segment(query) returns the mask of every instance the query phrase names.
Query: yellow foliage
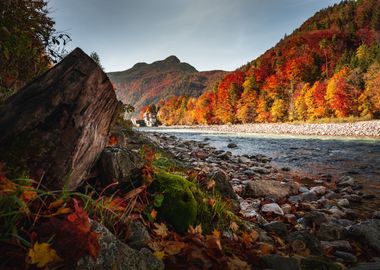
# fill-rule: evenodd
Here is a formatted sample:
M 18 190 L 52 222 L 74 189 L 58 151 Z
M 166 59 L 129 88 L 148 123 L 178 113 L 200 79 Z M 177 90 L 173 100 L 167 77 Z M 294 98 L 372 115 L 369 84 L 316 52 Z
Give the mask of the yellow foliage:
M 41 243 L 36 242 L 30 250 L 29 248 L 28 257 L 28 261 L 32 264 L 36 264 L 37 268 L 42 268 L 46 266 L 50 263 L 58 261 L 60 259 L 56 252 L 53 248 L 50 247 L 50 244 L 46 243 Z

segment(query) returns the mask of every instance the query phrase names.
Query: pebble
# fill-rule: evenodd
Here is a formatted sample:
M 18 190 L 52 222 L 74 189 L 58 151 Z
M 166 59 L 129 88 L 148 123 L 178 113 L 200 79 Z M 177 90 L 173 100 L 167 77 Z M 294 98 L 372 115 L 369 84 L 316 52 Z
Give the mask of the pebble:
M 279 215 L 283 216 L 284 214 L 284 213 L 280 206 L 276 203 L 268 203 L 270 204 L 266 204 L 262 206 L 261 211 L 264 212 L 271 212 L 276 214 Z

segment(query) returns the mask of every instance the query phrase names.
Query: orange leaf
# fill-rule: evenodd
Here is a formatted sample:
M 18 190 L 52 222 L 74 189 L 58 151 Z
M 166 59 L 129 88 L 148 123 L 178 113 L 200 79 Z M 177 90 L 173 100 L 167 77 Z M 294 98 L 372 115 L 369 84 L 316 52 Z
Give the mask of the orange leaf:
M 153 230 L 156 234 L 156 235 L 161 237 L 164 238 L 168 236 L 168 231 L 167 226 L 163 223 L 159 223 L 161 224 L 154 223 L 154 226 L 157 228 Z
M 232 221 L 234 222 L 231 222 L 230 227 L 233 232 L 236 232 L 237 231 L 239 227 L 236 222 Z
M 156 219 L 157 215 L 157 211 L 154 209 L 153 209 L 150 214 L 154 221 Z
M 175 255 L 181 252 L 182 250 L 186 245 L 184 242 L 178 241 L 168 241 L 167 243 L 166 241 L 164 252 L 169 255 Z
M 202 235 L 202 229 L 201 224 L 198 225 L 194 228 L 191 224 L 189 227 L 188 232 L 189 234 L 198 235 Z
M 232 258 L 229 258 L 227 266 L 228 266 L 227 269 L 230 270 L 250 270 L 251 268 L 248 263 L 235 256 L 234 254 Z
M 63 204 L 64 202 L 65 201 L 61 198 L 62 199 L 59 199 L 49 204 L 48 209 L 57 208 Z

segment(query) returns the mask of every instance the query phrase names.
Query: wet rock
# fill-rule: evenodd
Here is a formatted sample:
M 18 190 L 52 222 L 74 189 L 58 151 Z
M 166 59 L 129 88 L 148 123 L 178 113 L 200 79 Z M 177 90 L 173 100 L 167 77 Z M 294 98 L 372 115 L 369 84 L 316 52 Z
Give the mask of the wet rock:
M 141 184 L 142 175 L 142 171 L 144 164 L 143 160 L 138 153 L 126 148 L 112 147 L 107 147 L 102 153 L 100 157 L 98 162 L 97 167 L 102 185 L 106 186 L 115 181 L 119 181 L 125 185 L 129 188 L 135 188 Z
M 309 192 L 310 191 L 307 187 L 303 186 L 300 186 L 299 191 L 301 193 Z
M 163 262 L 156 258 L 149 250 L 144 248 L 139 251 L 131 248 L 117 239 L 109 230 L 99 223 L 95 221 L 92 221 L 92 229 L 99 234 L 99 239 L 100 249 L 98 258 L 95 261 L 87 255 L 78 262 L 77 270 L 93 270 L 110 269 L 125 270 L 123 269 L 140 270 L 146 269 L 159 270 L 164 269 L 164 265 Z
M 267 231 L 271 232 L 275 232 L 277 235 L 282 236 L 286 236 L 288 233 L 287 225 L 286 224 L 282 222 L 274 221 L 275 222 L 271 222 L 263 226 L 263 228 Z
M 208 175 L 209 179 L 211 179 L 215 181 L 215 190 L 217 190 L 223 197 L 231 199 L 237 199 L 237 196 L 233 189 L 233 188 L 230 182 L 229 183 L 230 178 L 225 171 L 221 169 L 217 169 L 212 172 Z
M 364 244 L 366 244 L 373 248 L 374 250 L 380 253 L 380 220 L 376 219 L 373 219 L 351 226 L 349 230 L 349 236 L 355 239 Z
M 311 234 L 308 231 L 304 230 L 303 231 L 299 231 L 291 233 L 288 237 L 288 241 L 290 244 L 293 250 L 297 253 L 303 253 L 301 252 L 307 249 L 308 249 L 312 255 L 321 255 L 322 253 L 322 249 L 319 241 Z M 304 250 L 301 249 L 303 248 Z
M 292 194 L 293 190 L 292 185 L 288 183 L 284 184 L 278 181 L 272 180 L 259 180 L 255 181 L 251 181 L 247 183 L 244 189 L 243 195 L 241 196 L 246 197 L 264 197 L 268 196 L 273 198 L 276 200 L 287 196 L 291 194 Z
M 127 244 L 131 247 L 139 250 L 143 248 L 148 248 L 148 244 L 151 240 L 150 234 L 149 233 L 143 224 L 139 221 L 133 221 L 129 224 L 128 229 L 128 231 Z
M 277 203 L 268 203 L 270 204 L 266 204 L 262 206 L 261 211 L 264 212 L 269 212 L 274 213 L 278 215 L 284 215 L 284 213 L 283 211 Z
M 333 254 L 336 258 L 340 259 L 344 262 L 349 263 L 356 263 L 357 261 L 357 257 L 354 255 L 348 252 L 340 251 L 336 251 Z
M 300 202 L 302 198 L 301 195 L 293 195 L 295 196 L 290 196 L 288 199 L 288 201 L 295 204 Z
M 226 146 L 229 148 L 237 148 L 238 147 L 237 144 L 233 143 L 230 143 Z
M 341 210 L 334 206 L 330 208 L 329 211 L 333 217 L 338 218 L 338 219 L 343 217 L 345 214 L 345 212 L 341 211 Z
M 345 268 L 341 265 L 330 261 L 323 257 L 317 256 L 310 256 L 306 258 L 301 258 L 301 269 L 306 270 L 344 270 Z

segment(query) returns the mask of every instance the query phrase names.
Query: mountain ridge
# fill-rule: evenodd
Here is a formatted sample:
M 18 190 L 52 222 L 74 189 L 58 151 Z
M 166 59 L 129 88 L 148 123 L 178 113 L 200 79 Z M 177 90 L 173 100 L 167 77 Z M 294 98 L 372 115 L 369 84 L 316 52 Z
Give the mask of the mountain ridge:
M 221 70 L 203 71 L 199 71 L 188 63 L 181 62 L 176 55 L 171 55 L 163 60 L 156 61 L 149 64 L 144 62 L 137 63 L 131 68 L 123 71 L 109 72 L 108 75 L 115 87 L 118 98 L 124 103 L 133 105 L 138 112 L 145 107 L 168 98 L 172 96 L 181 95 L 192 97 L 197 97 L 207 90 L 209 90 L 214 86 L 214 82 L 222 78 L 227 72 Z

